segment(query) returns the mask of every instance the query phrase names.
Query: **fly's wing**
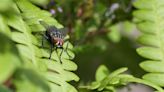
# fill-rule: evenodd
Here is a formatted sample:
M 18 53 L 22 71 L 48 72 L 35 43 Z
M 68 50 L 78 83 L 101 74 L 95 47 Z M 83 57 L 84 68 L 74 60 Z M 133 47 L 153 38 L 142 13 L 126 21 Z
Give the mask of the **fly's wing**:
M 49 26 L 46 30 L 48 35 L 52 38 L 59 38 L 60 33 L 58 32 L 56 27 L 54 26 Z
M 41 21 L 38 22 L 43 26 L 45 26 L 43 27 L 47 30 L 45 31 L 52 32 L 57 30 L 58 29 L 54 26 L 51 26 L 49 25 L 45 22 L 41 20 Z
M 52 26 L 50 27 L 51 31 L 55 37 L 59 38 L 64 39 L 65 35 L 66 37 L 67 31 L 65 28 L 58 29 L 54 29 L 57 27 Z
M 59 29 L 54 26 L 51 26 L 46 23 L 43 21 L 39 21 L 41 25 L 45 27 L 46 29 L 51 35 L 52 36 L 56 38 L 59 38 L 64 39 L 64 38 L 68 32 L 69 31 L 65 28 L 61 28 Z
M 66 28 L 62 28 L 57 30 L 61 33 L 62 37 L 63 40 L 64 38 L 68 33 L 68 29 Z
M 41 20 L 38 22 L 47 29 L 49 28 L 49 25 L 45 22 Z

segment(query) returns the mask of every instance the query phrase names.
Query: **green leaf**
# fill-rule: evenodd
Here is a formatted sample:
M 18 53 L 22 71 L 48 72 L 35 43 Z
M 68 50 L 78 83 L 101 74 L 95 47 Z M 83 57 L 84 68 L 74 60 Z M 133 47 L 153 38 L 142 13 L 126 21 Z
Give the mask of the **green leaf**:
M 12 32 L 12 37 L 13 41 L 17 42 L 21 44 L 28 45 L 27 43 L 28 41 L 28 37 L 27 39 L 26 35 L 19 32 Z
M 90 88 L 91 89 L 96 89 L 101 85 L 100 82 L 99 82 L 95 81 L 97 82 L 92 82 Z
M 105 89 L 109 90 L 107 91 L 102 91 L 105 92 L 117 92 L 115 88 L 111 86 L 107 86 Z
M 44 5 L 48 4 L 48 0 L 30 0 L 32 3 L 40 5 Z
M 21 60 L 18 53 L 17 49 L 12 41 L 6 36 L 0 33 L 1 44 L 2 44 L 4 45 L 0 45 L 0 76 L 1 74 L 0 79 L 0 83 L 6 82 L 5 81 L 9 78 L 10 78 L 14 72 L 17 66 L 18 67 L 20 64 L 20 60 Z
M 8 25 L 13 28 L 20 32 L 25 32 L 26 28 L 25 24 L 24 23 L 20 14 L 19 15 L 20 12 L 17 6 L 16 5 L 15 3 L 13 6 L 13 11 L 17 12 L 16 13 L 8 16 L 8 17 L 5 18 L 7 22 Z
M 11 33 L 9 27 L 8 27 L 6 22 L 4 18 L 5 17 L 0 14 L 0 32 L 5 34 L 9 36 L 11 35 Z
M 142 32 L 148 34 L 156 34 L 156 24 L 155 26 L 153 22 L 145 21 L 146 22 L 142 22 L 137 25 L 138 29 Z
M 73 71 L 77 70 L 77 65 L 73 62 L 72 62 L 69 60 L 65 60 L 65 62 L 63 62 L 62 67 L 62 68 L 66 70 Z
M 158 47 L 160 47 L 160 43 L 161 42 L 157 41 L 159 39 L 153 35 L 144 34 L 142 35 L 138 38 L 138 42 L 139 42 L 144 45 Z
M 136 8 L 143 9 L 149 9 L 149 10 L 154 8 L 155 4 L 158 4 L 160 6 L 164 5 L 163 3 L 160 3 L 164 1 L 162 0 L 140 0 L 135 2 L 134 1 L 134 5 Z
M 2 54 L 1 52 L 0 57 L 0 68 L 1 66 L 0 73 L 1 76 L 0 77 L 0 83 L 2 83 L 10 77 L 13 73 L 16 67 L 14 64 L 16 64 L 14 62 L 18 60 L 17 57 L 16 57 L 8 52 L 9 53 L 4 53 Z
M 164 67 L 164 62 L 158 61 L 145 61 L 141 63 L 140 62 L 140 67 L 144 69 L 145 71 L 150 72 L 156 72 L 161 73 L 159 72 L 164 73 L 164 69 L 163 65 Z M 160 68 L 159 69 L 159 67 L 160 67 Z
M 119 84 L 119 78 L 117 76 L 122 73 L 126 71 L 128 69 L 125 67 L 121 68 L 120 68 L 114 71 L 110 74 L 104 79 L 103 78 L 101 86 L 97 89 L 100 91 L 102 91 L 106 86 L 110 84 L 110 85 L 113 84 L 111 85 L 115 84 Z
M 133 12 L 134 17 L 135 17 L 144 21 L 145 20 L 153 22 L 156 20 L 156 17 L 154 16 L 155 12 L 147 10 L 137 10 Z
M 63 90 L 60 92 L 77 92 L 77 90 L 72 86 L 66 82 L 64 81 L 66 80 L 61 79 L 64 77 L 61 75 L 56 73 L 50 72 L 49 71 L 46 75 L 49 82 L 54 83 L 54 84 L 52 87 L 52 83 L 51 86 L 51 90 L 54 90 L 51 92 L 59 90 Z M 57 87 L 55 86 L 60 86 L 56 88 L 58 89 L 54 89 L 53 87 L 53 86 Z M 73 75 L 72 77 L 74 77 Z M 69 73 L 69 75 L 70 75 L 70 74 Z M 59 87 L 60 87 L 60 88 L 59 89 Z
M 111 77 L 116 76 L 126 71 L 127 71 L 128 68 L 124 67 L 120 68 L 114 71 L 110 74 Z
M 65 83 L 61 86 L 63 86 L 63 92 L 78 92 L 73 86 L 67 83 Z
M 55 19 L 51 17 L 51 14 L 47 11 L 42 10 L 32 4 L 26 0 L 16 0 L 16 2 L 23 13 L 22 14 L 22 15 L 26 22 L 30 27 L 33 32 L 37 32 L 44 31 L 46 30 L 40 25 L 39 21 L 42 20 L 46 22 L 47 24 L 56 26 L 58 28 L 62 28 L 63 26 L 58 23 Z
M 34 11 L 40 10 L 40 9 L 32 4 L 27 0 L 16 0 L 16 3 L 23 12 L 25 11 L 25 12 L 33 10 Z
M 46 83 L 44 77 L 43 79 L 40 75 L 36 74 L 38 73 L 36 72 L 31 69 L 24 69 L 22 68 L 18 70 L 17 71 L 14 77 L 14 83 L 16 87 L 17 91 L 16 89 L 16 92 L 30 92 L 28 91 L 33 92 L 50 92 L 50 90 Z M 24 90 L 27 89 L 29 90 Z
M 138 54 L 146 58 L 152 59 L 155 60 L 162 60 L 162 53 L 160 49 L 159 48 L 147 47 L 142 47 L 137 49 Z
M 136 27 L 134 23 L 129 21 L 124 21 L 123 24 L 125 31 L 128 32 L 128 33 L 133 31 Z
M 61 86 L 51 82 L 49 82 L 49 84 L 51 91 L 49 92 L 62 92 Z
M 101 67 L 100 65 L 96 71 L 96 81 L 101 81 L 106 77 L 109 75 L 109 71 L 107 67 L 105 65 L 101 65 Z
M 52 62 L 47 60 L 47 62 L 45 62 L 47 66 L 50 70 L 57 72 L 55 73 L 54 74 L 54 78 L 56 74 L 56 76 L 60 76 L 59 79 L 59 80 L 68 81 L 73 80 L 78 81 L 79 79 L 76 75 L 68 71 L 65 71 L 62 67 L 62 65 L 65 66 L 63 65 L 67 63 L 63 63 L 61 66 L 59 62 L 58 63 L 56 62 Z M 53 72 L 48 72 L 47 76 L 48 75 L 50 75 L 48 74 L 53 75 Z M 75 67 L 71 67 L 75 69 L 76 67 L 77 69 L 76 65 Z M 46 61 L 45 59 L 44 61 Z M 67 62 L 69 62 L 68 60 Z M 72 68 L 71 70 L 73 70 Z M 65 76 L 66 75 L 68 76 Z
M 16 45 L 18 49 L 22 56 L 23 56 L 30 60 L 31 58 L 31 51 L 27 46 L 18 44 L 19 45 Z
M 13 5 L 13 0 L 1 0 L 0 7 L 0 12 L 4 12 L 10 9 L 12 7 L 10 7 L 12 3 Z
M 117 24 L 116 24 L 110 27 L 110 28 L 108 29 L 112 31 L 108 32 L 107 37 L 108 35 L 108 38 L 114 42 L 119 42 L 121 38 L 120 31 L 120 27 L 119 23 Z
M 120 74 L 124 72 L 128 69 L 126 68 L 121 68 L 116 70 L 111 73 L 109 73 L 109 71 L 105 65 L 102 65 L 97 69 L 96 74 L 96 81 L 92 82 L 90 86 L 89 85 L 88 89 L 102 91 L 106 91 L 104 90 L 111 91 L 115 91 L 115 86 L 118 85 L 127 84 L 125 83 L 129 82 L 128 78 L 132 78 L 132 76 L 126 74 L 122 75 L 124 74 Z
M 143 79 L 147 80 L 155 84 L 160 86 L 164 86 L 164 80 L 162 79 L 164 76 L 164 74 L 160 73 L 147 73 L 149 74 L 145 74 L 143 77 Z

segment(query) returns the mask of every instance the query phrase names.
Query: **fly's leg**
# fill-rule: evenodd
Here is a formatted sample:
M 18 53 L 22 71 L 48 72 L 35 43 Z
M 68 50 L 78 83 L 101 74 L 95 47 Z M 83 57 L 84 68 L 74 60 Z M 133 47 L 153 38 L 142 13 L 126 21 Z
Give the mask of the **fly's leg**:
M 53 50 L 54 47 L 53 40 L 52 38 L 50 41 L 50 54 L 49 59 L 51 59 L 51 57 Z
M 50 46 L 50 54 L 49 59 L 51 59 L 51 56 L 53 51 L 54 45 L 52 43 Z
M 67 52 L 69 42 L 67 42 L 66 46 L 65 51 L 69 57 L 70 59 L 71 57 L 71 56 L 68 52 L 68 50 Z
M 48 37 L 44 34 L 42 34 L 42 40 L 41 47 L 44 48 L 44 39 L 47 39 L 48 41 Z
M 59 59 L 61 64 L 62 64 L 61 56 L 63 52 L 63 48 L 59 48 L 61 49 L 62 49 L 62 50 L 58 56 L 57 48 L 58 49 L 56 46 L 55 49 L 57 55 Z
M 62 64 L 61 57 L 61 56 L 63 52 L 63 48 L 61 48 L 62 52 L 61 50 L 59 57 L 61 65 Z
M 51 59 L 51 55 L 53 51 L 54 45 L 52 42 L 53 40 L 51 38 L 50 43 L 50 54 L 49 59 Z M 49 40 L 49 37 L 44 34 L 42 36 L 42 42 L 41 47 L 44 48 L 44 39 Z
M 41 46 L 43 49 L 44 45 L 44 36 L 42 36 L 42 41 Z
M 67 48 L 68 50 L 69 41 L 68 40 L 70 39 L 65 39 L 65 42 L 68 42 L 66 44 L 66 48 L 64 50 L 68 56 L 69 58 L 69 59 L 73 57 L 68 53 Z

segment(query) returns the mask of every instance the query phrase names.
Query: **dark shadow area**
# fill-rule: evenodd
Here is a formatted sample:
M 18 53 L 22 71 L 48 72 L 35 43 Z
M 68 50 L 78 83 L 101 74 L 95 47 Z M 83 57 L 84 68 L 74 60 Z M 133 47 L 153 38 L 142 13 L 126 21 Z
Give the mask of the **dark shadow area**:
M 87 82 L 95 79 L 94 76 L 95 76 L 95 72 L 97 68 L 100 64 L 106 64 L 110 71 L 114 71 L 114 70 L 119 68 L 122 67 L 128 67 L 128 69 L 129 73 L 135 75 L 133 76 L 140 77 L 143 73 L 144 75 L 144 71 L 139 67 L 139 63 L 144 60 L 143 59 L 143 58 L 139 56 L 136 52 L 136 46 L 134 46 L 134 42 L 131 41 L 125 37 L 123 37 L 121 41 L 118 43 L 114 43 L 110 42 L 106 51 L 101 51 L 100 49 L 93 46 L 93 48 L 88 48 L 88 50 L 85 50 L 85 52 L 77 54 L 75 60 L 78 66 L 77 74 L 81 79 L 81 81 L 83 81 Z

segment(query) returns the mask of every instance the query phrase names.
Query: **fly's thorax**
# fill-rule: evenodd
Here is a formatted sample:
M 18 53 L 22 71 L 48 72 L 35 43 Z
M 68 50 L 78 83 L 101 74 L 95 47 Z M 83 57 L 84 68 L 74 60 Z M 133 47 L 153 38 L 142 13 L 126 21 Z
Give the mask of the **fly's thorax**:
M 60 32 L 62 31 L 56 30 L 51 30 L 50 29 L 49 34 L 52 38 L 58 38 L 63 39 L 64 37 L 64 35 Z

